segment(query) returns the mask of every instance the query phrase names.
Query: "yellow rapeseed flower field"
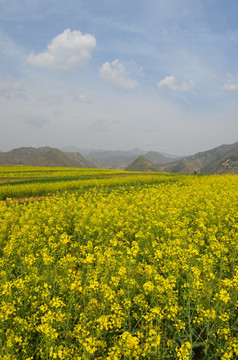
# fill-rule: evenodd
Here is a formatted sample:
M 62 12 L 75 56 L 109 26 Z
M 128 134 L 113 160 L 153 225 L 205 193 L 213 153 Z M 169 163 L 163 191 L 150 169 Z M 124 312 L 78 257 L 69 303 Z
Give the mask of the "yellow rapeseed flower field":
M 67 359 L 83 360 L 184 359 L 238 359 L 238 175 L 212 176 L 132 175 L 124 177 L 92 178 L 77 181 L 85 181 L 84 191 L 59 193 L 49 198 L 33 201 L 0 201 L 0 340 L 0 357 L 4 360 Z M 57 186 L 55 192 L 59 190 L 57 181 L 49 184 Z

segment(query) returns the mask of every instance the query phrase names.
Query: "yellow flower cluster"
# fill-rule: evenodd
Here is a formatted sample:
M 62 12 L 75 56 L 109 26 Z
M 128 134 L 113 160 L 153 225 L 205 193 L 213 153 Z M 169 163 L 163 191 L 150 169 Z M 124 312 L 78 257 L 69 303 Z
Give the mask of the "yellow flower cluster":
M 99 186 L 81 193 L 67 193 L 43 200 L 31 202 L 0 202 L 0 352 L 1 359 L 117 360 L 210 359 L 234 359 L 238 357 L 237 323 L 238 319 L 238 176 L 171 176 L 172 181 L 153 184 L 152 175 L 147 175 L 137 182 L 142 186 L 129 185 L 108 189 Z

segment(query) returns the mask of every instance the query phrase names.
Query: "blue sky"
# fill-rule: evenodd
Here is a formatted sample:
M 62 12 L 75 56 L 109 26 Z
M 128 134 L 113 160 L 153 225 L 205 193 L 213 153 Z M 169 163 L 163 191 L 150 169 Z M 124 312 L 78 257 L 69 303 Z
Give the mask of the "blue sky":
M 176 154 L 190 154 L 237 141 L 238 129 L 238 4 L 237 0 L 99 0 L 0 0 L 0 101 L 1 115 L 0 150 L 5 151 L 22 146 L 52 146 L 60 148 L 71 144 L 82 148 L 115 149 L 130 149 L 136 147 Z

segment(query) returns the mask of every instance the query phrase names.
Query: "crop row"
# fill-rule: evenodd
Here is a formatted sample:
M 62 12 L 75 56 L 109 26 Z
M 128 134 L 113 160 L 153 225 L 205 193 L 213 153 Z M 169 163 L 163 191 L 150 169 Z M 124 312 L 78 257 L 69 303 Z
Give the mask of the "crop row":
M 121 174 L 125 172 L 118 170 L 98 169 L 78 168 L 56 167 L 40 167 L 34 166 L 16 165 L 14 166 L 0 166 L 0 179 L 12 179 L 16 178 L 21 179 L 28 178 L 26 179 L 42 178 L 71 177 L 92 176 L 116 174 Z
M 172 175 L 171 176 L 158 174 L 156 175 L 133 175 L 121 176 L 118 174 L 117 176 L 113 176 L 109 175 L 105 177 L 101 176 L 97 178 L 90 178 L 86 179 L 82 176 L 80 179 L 74 180 L 70 180 L 66 178 L 63 180 L 52 179 L 48 179 L 37 181 L 21 182 L 5 184 L 0 185 L 0 200 L 4 200 L 8 198 L 18 198 L 40 196 L 45 196 L 54 194 L 59 191 L 81 191 L 89 188 L 98 187 L 112 187 L 126 185 L 139 185 L 157 183 L 161 183 L 173 181 L 177 181 L 176 176 Z

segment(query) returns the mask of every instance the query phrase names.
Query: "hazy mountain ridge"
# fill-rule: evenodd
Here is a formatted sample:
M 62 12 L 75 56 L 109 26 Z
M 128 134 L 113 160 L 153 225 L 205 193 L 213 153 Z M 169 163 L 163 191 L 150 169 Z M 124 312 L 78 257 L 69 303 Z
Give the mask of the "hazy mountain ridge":
M 106 168 L 126 170 L 127 166 L 128 166 L 138 158 L 138 154 L 136 155 L 136 150 L 126 151 L 117 151 L 106 151 L 92 152 L 84 157 L 96 164 L 100 168 Z M 139 156 L 143 156 L 155 164 L 158 165 L 166 164 L 175 160 L 174 158 L 170 158 L 165 156 L 158 152 L 146 152 L 142 150 Z M 138 148 L 138 152 L 140 151 Z
M 158 152 L 154 151 L 150 151 L 144 155 L 148 160 L 157 165 L 161 165 L 170 163 L 175 161 L 174 157 L 172 158 L 166 156 Z
M 85 159 L 82 155 L 78 153 L 74 153 L 64 152 L 58 149 L 49 147 L 34 148 L 32 147 L 21 147 L 23 148 L 14 149 L 8 152 L 0 153 L 0 164 L 20 164 L 27 165 L 50 166 L 59 166 L 72 167 L 93 168 L 97 167 L 93 163 Z
M 78 151 L 83 155 L 85 159 L 94 163 L 98 168 L 113 169 L 118 169 L 123 170 L 139 156 L 144 155 L 147 151 L 137 148 L 129 150 L 112 150 L 90 149 L 83 149 L 73 146 L 67 146 L 61 150 Z
M 78 148 L 74 146 L 70 146 L 62 149 L 70 149 L 71 151 L 80 150 L 79 152 L 82 153 L 87 160 L 91 161 L 100 168 L 117 169 L 124 170 L 129 165 L 136 160 L 138 156 L 143 156 L 157 165 L 166 164 L 170 162 L 174 161 L 179 158 L 171 154 L 171 157 L 161 153 L 154 151 L 149 152 L 140 148 L 136 148 L 129 150 L 85 150 Z

